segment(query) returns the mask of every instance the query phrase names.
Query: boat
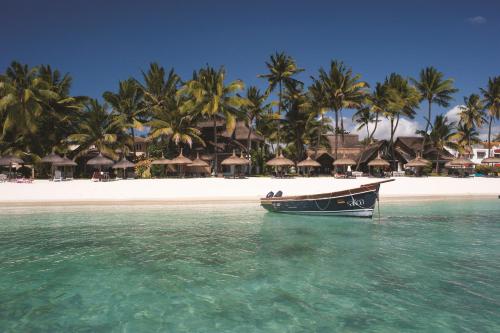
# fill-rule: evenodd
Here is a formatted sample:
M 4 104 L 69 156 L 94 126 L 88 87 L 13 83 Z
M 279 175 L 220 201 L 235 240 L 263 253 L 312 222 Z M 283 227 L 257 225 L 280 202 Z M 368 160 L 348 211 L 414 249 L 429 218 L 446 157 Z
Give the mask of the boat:
M 378 195 L 381 184 L 394 181 L 393 179 L 362 185 L 358 187 L 340 191 L 328 193 L 296 196 L 283 196 L 281 190 L 276 193 L 269 192 L 265 198 L 261 198 L 261 206 L 270 212 L 294 214 L 315 215 L 349 216 L 370 218 L 373 216 L 374 208 L 378 200 Z

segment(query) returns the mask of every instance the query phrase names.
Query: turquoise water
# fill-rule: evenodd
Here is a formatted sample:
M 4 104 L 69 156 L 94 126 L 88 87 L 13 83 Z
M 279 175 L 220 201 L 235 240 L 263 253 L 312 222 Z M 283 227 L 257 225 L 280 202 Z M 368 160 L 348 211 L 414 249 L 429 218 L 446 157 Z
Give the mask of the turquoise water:
M 381 221 L 348 218 L 302 217 L 269 214 L 252 204 L 225 206 L 156 206 L 0 208 L 0 332 L 369 332 L 500 332 L 500 200 L 454 201 L 395 204 L 383 204 Z

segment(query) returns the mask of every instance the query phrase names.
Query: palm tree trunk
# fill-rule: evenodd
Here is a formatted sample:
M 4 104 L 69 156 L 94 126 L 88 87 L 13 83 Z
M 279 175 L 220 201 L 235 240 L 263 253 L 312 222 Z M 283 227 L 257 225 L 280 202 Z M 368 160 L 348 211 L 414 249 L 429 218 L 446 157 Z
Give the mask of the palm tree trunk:
M 216 117 L 214 114 L 213 118 L 214 134 L 214 163 L 215 161 L 214 168 L 214 173 L 216 177 L 218 173 L 218 160 L 217 141 L 217 130 Z
M 132 147 L 133 145 L 134 160 L 137 156 L 137 154 L 135 142 L 135 132 L 133 127 L 131 127 L 131 134 L 133 141 Z M 125 153 L 124 156 L 125 158 Z
M 281 113 L 282 95 L 282 84 L 280 79 L 279 84 L 279 95 L 278 114 L 278 119 L 277 138 L 277 154 L 279 154 L 280 150 L 280 136 L 281 118 Z
M 391 118 L 390 122 L 391 124 L 391 134 L 390 138 L 391 154 L 391 161 L 392 169 L 394 170 L 395 151 L 394 148 L 394 135 L 395 131 L 394 126 L 394 118 Z
M 489 125 L 488 132 L 488 158 L 490 157 L 491 143 L 491 132 L 493 117 L 494 116 L 490 115 Z
M 439 163 L 440 153 L 440 149 L 437 149 L 436 165 L 436 174 L 440 175 L 439 174 Z
M 321 114 L 320 125 L 318 129 L 317 141 L 315 147 L 315 152 L 314 157 L 316 160 L 317 156 L 317 153 L 319 148 L 321 137 L 323 127 L 324 123 L 323 125 L 324 118 L 322 112 Z
M 341 134 L 342 146 L 344 146 L 344 126 L 343 122 L 342 109 L 339 110 L 340 114 L 341 128 Z
M 422 149 L 422 156 L 425 149 L 425 147 L 427 135 L 426 135 L 428 131 L 430 124 L 431 126 L 430 120 L 431 122 L 431 107 L 432 103 L 431 99 L 428 99 L 428 116 L 425 129 L 425 134 L 423 138 Z
M 371 144 L 374 135 L 376 131 L 378 125 L 379 113 L 378 111 L 376 114 L 376 115 L 374 128 L 371 134 L 369 134 L 369 141 Z
M 252 119 L 250 119 L 249 126 L 249 132 L 247 140 L 247 152 L 250 158 L 251 145 L 251 141 L 252 127 Z M 251 167 L 252 169 L 251 161 L 251 157 L 250 159 L 250 163 L 248 166 L 248 175 L 252 174 L 251 173 Z
M 335 160 L 337 160 L 338 146 L 338 114 L 338 110 L 335 110 Z

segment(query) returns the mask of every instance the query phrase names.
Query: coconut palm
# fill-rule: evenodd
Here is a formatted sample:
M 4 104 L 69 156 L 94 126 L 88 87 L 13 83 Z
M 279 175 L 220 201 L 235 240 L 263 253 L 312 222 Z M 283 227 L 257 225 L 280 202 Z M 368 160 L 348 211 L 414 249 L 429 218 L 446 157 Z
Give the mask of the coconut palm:
M 172 142 L 180 148 L 183 144 L 187 144 L 191 148 L 195 141 L 205 147 L 205 143 L 201 136 L 201 131 L 196 126 L 195 120 L 192 114 L 187 114 L 182 111 L 182 106 L 186 101 L 183 95 L 179 95 L 173 100 L 159 108 L 153 113 L 152 118 L 146 125 L 150 127 L 149 139 L 153 140 L 158 138 L 166 140 L 167 143 Z
M 470 96 L 464 98 L 464 105 L 460 106 L 460 124 L 467 128 L 469 134 L 472 134 L 473 130 L 482 126 L 482 125 L 485 120 L 484 107 L 479 95 L 475 94 L 471 94 Z M 469 136 L 466 141 L 469 148 L 471 147 L 471 139 Z
M 390 143 L 393 169 L 395 169 L 394 163 L 395 163 L 394 137 L 398 127 L 401 117 L 405 117 L 411 119 L 413 119 L 416 113 L 415 110 L 418 106 L 420 98 L 420 95 L 416 88 L 411 85 L 407 79 L 396 73 L 392 73 L 385 81 L 388 90 L 389 98 L 388 106 L 384 112 L 384 115 L 389 119 L 391 128 L 390 135 Z
M 83 115 L 76 132 L 68 136 L 67 143 L 74 144 L 78 146 L 73 153 L 78 156 L 86 154 L 90 149 L 94 147 L 100 152 L 112 158 L 118 157 L 115 151 L 116 148 L 123 148 L 124 143 L 129 143 L 123 135 L 121 129 L 113 120 L 113 116 L 108 110 L 107 104 L 100 104 L 96 99 L 91 99 L 86 104 L 84 108 Z
M 268 83 L 268 87 L 265 93 L 268 95 L 278 87 L 278 115 L 277 138 L 277 146 L 279 152 L 280 142 L 281 113 L 283 106 L 282 102 L 284 85 L 303 84 L 293 77 L 304 70 L 299 68 L 298 67 L 294 59 L 283 52 L 280 53 L 276 52 L 275 54 L 270 56 L 270 61 L 266 62 L 266 65 L 269 72 L 270 73 L 258 75 L 258 77 L 267 79 Z
M 317 78 L 312 77 L 313 83 L 322 85 L 325 92 L 326 107 L 334 111 L 335 115 L 335 159 L 337 159 L 338 145 L 338 132 L 342 133 L 343 139 L 345 131 L 343 125 L 342 110 L 346 108 L 349 109 L 357 109 L 361 106 L 367 94 L 368 83 L 361 81 L 361 76 L 358 74 L 353 74 L 352 69 L 345 66 L 343 62 L 334 60 L 330 62 L 330 67 L 328 72 L 321 68 Z M 341 119 L 341 125 L 339 129 L 339 114 Z
M 488 125 L 488 157 L 490 157 L 491 143 L 491 134 L 492 124 L 496 119 L 500 119 L 500 76 L 498 76 L 493 78 L 489 78 L 487 86 L 484 90 L 483 88 L 480 89 L 483 96 L 483 100 L 486 111 L 487 109 Z
M 192 98 L 182 106 L 184 111 L 195 115 L 195 117 L 201 117 L 213 120 L 215 165 L 214 169 L 216 176 L 218 169 L 217 128 L 217 118 L 222 116 L 225 120 L 228 132 L 233 132 L 236 124 L 236 117 L 240 112 L 241 107 L 249 104 L 248 100 L 235 94 L 244 88 L 243 81 L 237 80 L 225 85 L 225 70 L 222 66 L 218 71 L 211 67 L 207 66 L 194 75 L 193 79 L 187 82 L 184 87 L 180 89 L 179 94 L 185 94 Z
M 447 116 L 439 115 L 435 117 L 433 125 L 431 125 L 431 129 L 430 133 L 421 130 L 417 131 L 417 133 L 427 138 L 427 141 L 431 143 L 437 150 L 436 163 L 436 173 L 440 174 L 439 173 L 439 159 L 441 155 L 444 151 L 446 147 L 455 148 L 456 146 L 455 139 L 455 122 L 449 122 Z
M 452 95 L 458 91 L 453 85 L 454 81 L 451 79 L 445 79 L 443 73 L 431 66 L 425 68 L 420 71 L 418 80 L 412 79 L 413 83 L 421 94 L 421 101 L 427 101 L 428 106 L 425 131 L 426 133 L 431 125 L 430 121 L 432 118 L 432 103 L 444 107 L 448 107 L 452 99 Z M 423 143 L 425 145 L 426 136 Z
M 481 142 L 478 131 L 477 131 L 475 126 L 470 126 L 466 123 L 461 121 L 456 125 L 456 132 L 454 137 L 457 142 L 457 146 L 461 154 L 468 153 L 472 153 L 472 144 L 476 144 Z
M 18 134 L 35 133 L 37 130 L 37 118 L 42 114 L 44 98 L 50 97 L 51 93 L 44 81 L 37 78 L 38 68 L 30 68 L 15 61 L 6 69 L 6 73 L 0 77 L 0 118 L 3 124 L 0 136 L 3 140 L 9 132 Z
M 356 130 L 359 131 L 365 128 L 367 133 L 367 138 L 371 137 L 370 136 L 369 126 L 370 124 L 375 122 L 375 119 L 377 115 L 371 112 L 370 111 L 370 107 L 368 106 L 363 106 L 356 111 L 353 116 L 353 122 L 358 125 L 357 126 Z
M 114 120 L 118 126 L 122 128 L 125 131 L 129 130 L 132 142 L 135 143 L 135 130 L 143 130 L 143 122 L 146 121 L 146 108 L 144 107 L 143 98 L 144 92 L 139 85 L 134 79 L 130 78 L 119 82 L 119 88 L 117 93 L 107 91 L 103 93 L 104 100 L 112 107 Z M 132 144 L 134 156 L 136 156 L 136 145 Z
M 370 113 L 375 115 L 373 121 L 374 125 L 373 129 L 369 135 L 367 142 L 370 143 L 373 141 L 373 138 L 378 126 L 380 116 L 383 114 L 388 106 L 390 98 L 390 93 L 387 85 L 383 83 L 377 82 L 375 88 L 371 94 L 367 98 L 367 103 L 370 108 Z
M 314 150 L 314 158 L 317 158 L 317 153 L 322 140 L 321 141 L 321 137 L 325 132 L 325 115 L 328 111 L 328 105 L 325 87 L 320 81 L 316 80 L 308 87 L 308 92 L 306 96 L 306 102 L 302 104 L 301 108 L 309 114 L 308 124 L 312 125 L 316 131 L 316 139 L 311 141 L 315 141 Z M 314 122 L 313 120 L 319 118 L 319 123 L 318 121 Z

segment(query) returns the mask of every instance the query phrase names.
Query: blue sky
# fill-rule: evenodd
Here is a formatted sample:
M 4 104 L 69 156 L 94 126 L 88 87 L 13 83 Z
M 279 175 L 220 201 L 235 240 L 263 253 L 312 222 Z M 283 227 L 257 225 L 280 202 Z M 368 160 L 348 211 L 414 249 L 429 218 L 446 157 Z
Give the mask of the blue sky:
M 264 62 L 274 51 L 285 51 L 296 59 L 299 66 L 307 70 L 300 77 L 307 83 L 310 75 L 315 75 L 320 66 L 326 67 L 331 59 L 343 60 L 372 85 L 393 71 L 408 76 L 416 76 L 421 68 L 432 65 L 456 80 L 456 85 L 461 91 L 456 95 L 454 104 L 460 103 L 465 95 L 478 91 L 478 87 L 484 86 L 489 76 L 500 75 L 500 1 L 494 1 L 262 1 L 92 1 L 57 0 L 45 1 L 21 1 L 3 2 L 0 17 L 2 40 L 0 48 L 0 71 L 4 70 L 13 59 L 32 65 L 49 64 L 74 76 L 73 94 L 100 97 L 105 90 L 116 90 L 117 82 L 131 76 L 138 77 L 151 61 L 156 61 L 169 68 L 173 67 L 184 78 L 189 78 L 193 70 L 207 64 L 215 66 L 225 65 L 229 79 L 242 79 L 247 83 L 265 88 L 265 82 L 255 76 L 266 71 Z

